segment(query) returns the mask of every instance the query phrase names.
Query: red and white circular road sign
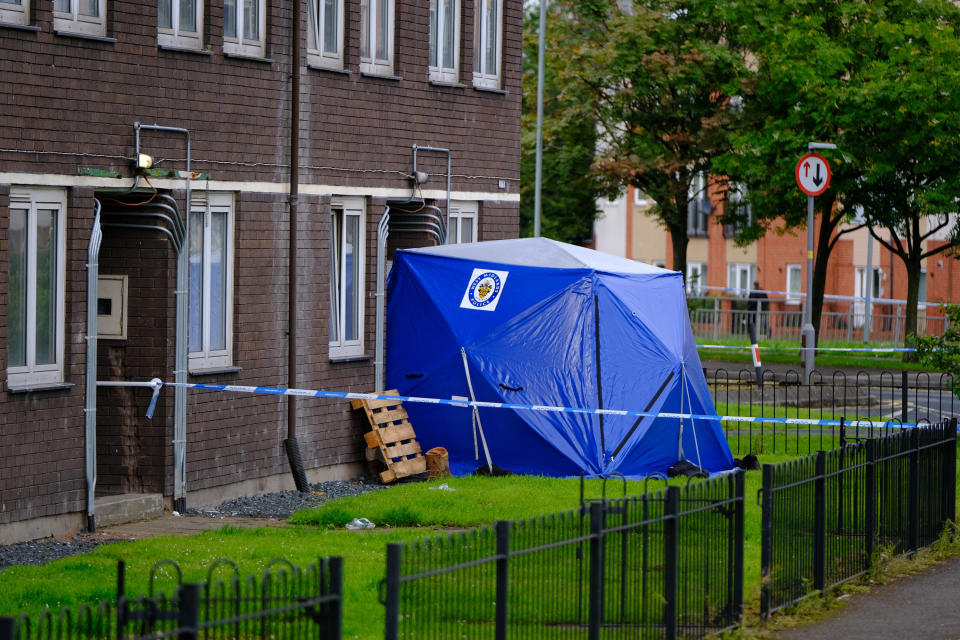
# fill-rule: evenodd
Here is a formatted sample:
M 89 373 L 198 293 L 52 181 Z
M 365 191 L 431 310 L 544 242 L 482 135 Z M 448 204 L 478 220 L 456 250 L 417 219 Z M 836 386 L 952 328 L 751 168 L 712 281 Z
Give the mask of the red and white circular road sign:
M 831 178 L 831 172 L 829 164 L 823 156 L 811 152 L 800 158 L 795 170 L 796 180 L 800 189 L 809 196 L 817 196 L 825 192 L 829 186 Z

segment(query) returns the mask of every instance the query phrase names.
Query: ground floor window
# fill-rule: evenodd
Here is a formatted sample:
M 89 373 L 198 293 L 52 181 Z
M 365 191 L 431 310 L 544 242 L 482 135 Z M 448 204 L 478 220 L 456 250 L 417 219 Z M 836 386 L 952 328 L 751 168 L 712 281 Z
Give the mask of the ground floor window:
M 690 262 L 687 264 L 686 285 L 687 294 L 696 296 L 703 295 L 704 288 L 706 285 L 706 264 L 699 262 Z
M 477 202 L 451 202 L 446 239 L 448 244 L 468 243 L 477 241 Z
M 63 382 L 66 193 L 59 189 L 27 189 L 13 188 L 10 195 L 8 266 L 9 289 L 8 306 L 8 387 L 14 387 Z
M 331 358 L 349 357 L 363 354 L 363 330 L 364 306 L 363 301 L 365 262 L 364 240 L 365 236 L 365 210 L 363 197 L 347 198 L 334 198 L 331 206 L 330 217 L 331 233 L 330 256 L 330 316 L 329 353 Z
M 233 194 L 211 194 L 207 197 L 193 198 L 190 215 L 189 260 L 189 365 L 192 370 L 212 369 L 232 366 L 232 300 L 233 278 Z

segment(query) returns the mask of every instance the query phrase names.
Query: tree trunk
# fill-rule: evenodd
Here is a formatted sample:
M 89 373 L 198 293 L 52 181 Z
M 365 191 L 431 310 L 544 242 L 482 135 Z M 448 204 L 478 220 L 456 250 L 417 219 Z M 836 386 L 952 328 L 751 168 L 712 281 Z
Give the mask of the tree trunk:
M 812 291 L 807 293 L 811 296 L 811 321 L 814 327 L 815 345 L 819 344 L 821 323 L 828 263 L 832 248 L 829 242 L 837 226 L 832 218 L 833 198 L 826 200 L 824 204 L 826 208 L 820 214 L 821 223 L 817 239 L 812 284 Z
M 905 332 L 904 347 L 915 346 L 911 340 L 909 336 L 917 334 L 918 316 L 919 290 L 921 271 L 921 264 L 920 251 L 916 251 L 905 264 L 907 272 L 907 294 L 905 312 Z M 915 354 L 908 353 L 904 355 L 904 361 L 916 361 Z
M 671 235 L 672 245 L 672 269 L 682 273 L 685 282 L 687 266 L 687 251 L 689 239 L 686 228 L 681 228 L 670 226 L 669 231 Z

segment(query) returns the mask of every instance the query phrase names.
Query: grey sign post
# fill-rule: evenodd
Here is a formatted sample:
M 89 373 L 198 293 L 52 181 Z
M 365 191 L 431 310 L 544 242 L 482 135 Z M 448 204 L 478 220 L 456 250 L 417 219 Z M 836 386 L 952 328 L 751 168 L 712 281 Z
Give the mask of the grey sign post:
M 808 195 L 807 218 L 807 266 L 806 283 L 803 313 L 803 325 L 801 337 L 802 347 L 802 358 L 804 365 L 804 379 L 809 384 L 815 361 L 816 336 L 812 321 L 813 246 L 814 238 L 814 197 L 825 192 L 829 186 L 831 175 L 829 164 L 824 157 L 812 151 L 817 150 L 836 149 L 836 144 L 811 142 L 808 145 L 808 153 L 802 157 L 797 164 L 795 172 L 797 183 L 801 190 Z

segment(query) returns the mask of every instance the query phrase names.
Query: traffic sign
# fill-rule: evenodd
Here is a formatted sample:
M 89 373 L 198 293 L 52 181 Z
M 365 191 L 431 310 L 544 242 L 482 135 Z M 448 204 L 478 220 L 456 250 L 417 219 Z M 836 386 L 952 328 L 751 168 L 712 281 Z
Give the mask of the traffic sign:
M 797 184 L 803 192 L 810 196 L 817 196 L 826 191 L 830 184 L 831 172 L 829 164 L 824 157 L 816 153 L 807 153 L 798 162 L 795 172 Z

